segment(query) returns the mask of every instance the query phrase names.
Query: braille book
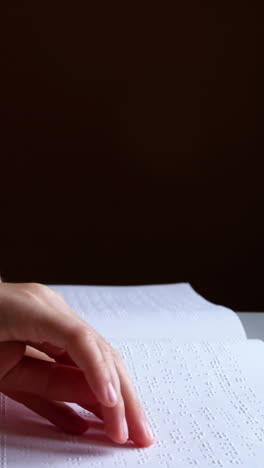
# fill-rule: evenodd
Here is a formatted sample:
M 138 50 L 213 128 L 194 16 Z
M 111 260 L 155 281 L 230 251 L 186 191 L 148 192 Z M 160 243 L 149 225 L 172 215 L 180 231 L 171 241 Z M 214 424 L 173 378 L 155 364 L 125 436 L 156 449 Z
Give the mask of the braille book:
M 103 286 L 53 286 L 77 312 L 120 352 L 142 403 L 155 436 L 155 443 L 150 448 L 140 448 L 130 441 L 123 445 L 115 444 L 105 435 L 102 421 L 76 405 L 70 404 L 92 423 L 87 432 L 81 436 L 68 435 L 57 429 L 48 422 L 21 405 L 1 395 L 0 400 L 0 468 L 26 467 L 31 468 L 83 467 L 112 468 L 160 467 L 173 468 L 197 467 L 206 468 L 233 467 L 264 468 L 264 344 L 258 340 L 248 340 L 240 321 L 234 312 L 224 307 L 210 303 L 195 292 L 189 284 L 179 284 L 117 287 Z

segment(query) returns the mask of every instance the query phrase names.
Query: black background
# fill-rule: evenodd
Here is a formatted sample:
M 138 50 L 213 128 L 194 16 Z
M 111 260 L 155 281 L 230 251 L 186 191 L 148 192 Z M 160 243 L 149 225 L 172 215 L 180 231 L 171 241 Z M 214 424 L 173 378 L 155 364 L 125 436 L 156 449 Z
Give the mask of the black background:
M 45 283 L 128 284 L 187 281 L 208 298 L 239 310 L 264 310 L 263 271 L 263 186 L 262 153 L 257 135 L 257 78 L 259 15 L 254 2 L 193 2 L 130 3 L 48 2 L 16 2 L 1 7 L 0 29 L 1 33 L 1 215 L 0 270 L 6 281 L 36 281 Z

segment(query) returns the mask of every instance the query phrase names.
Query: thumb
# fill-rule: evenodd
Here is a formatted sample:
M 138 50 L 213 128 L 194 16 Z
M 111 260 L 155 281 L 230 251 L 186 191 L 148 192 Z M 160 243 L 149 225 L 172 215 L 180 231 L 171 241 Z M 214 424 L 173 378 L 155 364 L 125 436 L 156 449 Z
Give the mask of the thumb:
M 0 345 L 0 382 L 21 360 L 23 358 L 26 346 L 25 344 L 17 342 L 2 342 Z

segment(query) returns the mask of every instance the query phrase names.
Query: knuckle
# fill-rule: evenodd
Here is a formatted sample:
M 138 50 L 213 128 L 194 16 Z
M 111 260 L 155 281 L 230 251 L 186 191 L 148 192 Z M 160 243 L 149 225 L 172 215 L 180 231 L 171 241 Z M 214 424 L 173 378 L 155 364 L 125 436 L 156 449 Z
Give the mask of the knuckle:
M 43 287 L 41 288 L 46 291 L 45 292 L 51 296 L 57 297 L 61 297 L 61 296 L 58 292 L 51 288 L 44 285 L 39 285 Z
M 26 283 L 22 284 L 20 289 L 19 290 L 21 295 L 27 300 L 32 301 L 45 302 L 46 299 L 57 300 L 62 297 L 55 291 L 45 285 L 38 283 L 30 282 L 32 283 Z
M 99 340 L 99 342 L 98 343 L 101 348 L 106 356 L 109 357 L 112 355 L 111 349 L 108 343 L 104 340 Z
M 94 331 L 88 327 L 83 325 L 84 324 L 79 324 L 70 329 L 69 334 L 69 338 L 72 344 L 78 344 L 83 341 L 90 342 L 94 341 Z
M 35 282 L 30 282 L 32 283 L 27 283 L 27 286 L 28 290 L 35 292 L 36 290 L 36 292 L 41 291 L 45 289 L 45 286 L 43 284 Z
M 58 299 L 63 302 L 65 302 L 65 301 L 62 295 L 58 292 L 57 291 L 47 287 L 47 293 L 51 296 L 56 299 Z
M 107 366 L 107 363 L 102 359 L 97 359 L 90 363 L 90 371 L 94 381 L 98 381 L 97 382 L 98 385 L 100 381 L 100 386 L 102 385 L 106 385 L 109 379 L 109 370 Z
M 114 348 L 112 348 L 111 351 L 113 357 L 115 361 L 119 363 L 122 362 L 122 357 L 120 353 Z
M 44 286 L 40 284 L 36 283 L 26 283 L 24 284 L 23 284 L 20 290 L 20 293 L 28 300 L 36 300 L 38 296 L 42 293 Z
M 104 372 L 106 369 L 106 363 L 103 359 L 99 359 L 95 361 L 94 365 L 96 369 L 102 371 L 100 372 Z
M 30 282 L 32 283 L 27 283 L 24 285 L 24 289 L 29 292 L 33 294 L 38 294 L 51 296 L 55 297 L 59 297 L 61 298 L 60 294 L 58 292 L 43 284 L 35 282 Z

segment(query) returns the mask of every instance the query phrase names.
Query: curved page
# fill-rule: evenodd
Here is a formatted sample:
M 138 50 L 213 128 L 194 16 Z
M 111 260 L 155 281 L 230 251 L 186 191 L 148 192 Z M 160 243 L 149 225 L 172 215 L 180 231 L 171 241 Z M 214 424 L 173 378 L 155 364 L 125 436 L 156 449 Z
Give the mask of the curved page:
M 192 287 L 186 283 L 177 284 L 136 286 L 50 286 L 55 290 L 60 293 L 75 311 L 107 339 L 116 338 L 176 338 L 179 343 L 209 340 L 222 340 L 245 339 L 246 335 L 239 319 L 233 311 L 225 307 L 210 303 L 194 291 Z

